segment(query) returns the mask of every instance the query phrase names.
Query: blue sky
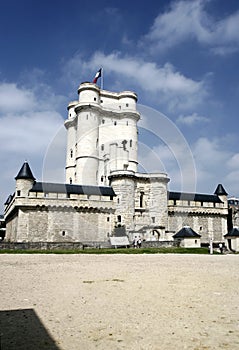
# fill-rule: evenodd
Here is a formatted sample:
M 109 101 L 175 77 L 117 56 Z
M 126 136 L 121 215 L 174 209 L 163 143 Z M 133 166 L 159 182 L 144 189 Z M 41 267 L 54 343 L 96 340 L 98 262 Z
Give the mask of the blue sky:
M 61 174 L 57 170 L 61 168 L 65 158 L 63 121 L 66 117 L 66 107 L 69 101 L 77 99 L 77 88 L 82 81 L 91 81 L 99 67 L 104 67 L 104 89 L 113 91 L 132 90 L 138 94 L 139 104 L 150 107 L 166 116 L 174 126 L 192 153 L 197 177 L 196 191 L 211 194 L 218 183 L 222 183 L 230 195 L 239 195 L 238 179 L 239 175 L 238 118 L 239 84 L 239 5 L 237 0 L 148 1 L 146 11 L 144 2 L 134 1 L 64 1 L 2 0 L 0 16 L 0 135 L 1 147 L 0 202 L 4 202 L 8 194 L 14 191 L 14 178 L 26 158 L 29 162 L 35 176 L 39 180 L 46 178 L 44 169 L 54 162 L 54 166 L 47 173 L 54 172 L 54 181 L 62 181 Z M 139 158 L 141 167 L 149 171 L 164 170 L 170 175 L 170 189 L 181 190 L 180 171 L 185 170 L 183 163 L 179 164 L 185 155 L 183 149 L 172 153 L 172 147 L 161 140 L 164 131 L 160 127 L 160 118 L 145 115 L 141 123 L 140 137 L 141 149 Z M 186 171 L 190 183 L 191 171 Z

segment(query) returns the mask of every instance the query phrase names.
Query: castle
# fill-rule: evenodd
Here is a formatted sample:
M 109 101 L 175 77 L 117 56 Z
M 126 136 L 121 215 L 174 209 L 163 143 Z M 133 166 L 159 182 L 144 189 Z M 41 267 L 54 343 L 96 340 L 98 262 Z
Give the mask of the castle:
M 111 236 L 116 235 L 117 229 L 122 228 L 131 242 L 135 236 L 147 241 L 172 241 L 175 234 L 185 226 L 189 226 L 197 235 L 193 241 L 196 245 L 200 244 L 200 240 L 205 243 L 212 239 L 218 243 L 224 241 L 224 236 L 227 232 L 227 220 L 228 212 L 227 193 L 221 184 L 218 185 L 214 194 L 208 194 L 173 192 L 168 190 L 169 177 L 164 173 L 138 173 L 138 135 L 137 124 L 140 118 L 140 114 L 137 110 L 137 96 L 134 92 L 128 91 L 117 93 L 100 89 L 96 84 L 87 82 L 81 84 L 78 89 L 79 99 L 68 104 L 68 117 L 64 124 L 67 130 L 67 149 L 65 174 L 66 178 L 65 183 L 49 183 L 36 181 L 28 163 L 25 162 L 16 177 L 16 188 L 14 194 L 9 196 L 5 204 L 6 240 L 12 242 L 98 242 L 102 244 L 109 242 Z

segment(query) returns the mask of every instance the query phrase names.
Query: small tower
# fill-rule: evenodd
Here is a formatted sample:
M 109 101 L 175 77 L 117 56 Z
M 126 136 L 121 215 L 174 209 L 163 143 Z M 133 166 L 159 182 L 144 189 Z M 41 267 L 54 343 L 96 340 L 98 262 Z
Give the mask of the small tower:
M 15 176 L 16 184 L 16 197 L 27 197 L 30 189 L 31 189 L 35 179 L 33 175 L 29 165 L 27 161 L 25 161 L 16 177 Z
M 222 184 L 218 184 L 218 185 L 214 193 L 216 195 L 217 195 L 224 204 L 225 205 L 227 206 L 227 197 L 228 193 L 225 190 Z
M 221 227 L 222 235 L 219 240 L 223 241 L 224 237 L 222 236 L 227 232 L 228 228 L 228 206 L 227 193 L 222 185 L 223 184 L 218 184 L 218 185 L 214 193 L 214 194 L 218 196 L 219 198 L 223 203 L 223 205 L 224 217 L 221 217 Z

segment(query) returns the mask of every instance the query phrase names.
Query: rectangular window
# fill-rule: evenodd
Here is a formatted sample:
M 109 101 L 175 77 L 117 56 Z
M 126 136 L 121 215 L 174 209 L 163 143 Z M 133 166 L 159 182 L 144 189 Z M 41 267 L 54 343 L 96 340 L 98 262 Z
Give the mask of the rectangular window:
M 144 192 L 140 192 L 140 208 L 143 208 L 143 202 L 144 196 Z

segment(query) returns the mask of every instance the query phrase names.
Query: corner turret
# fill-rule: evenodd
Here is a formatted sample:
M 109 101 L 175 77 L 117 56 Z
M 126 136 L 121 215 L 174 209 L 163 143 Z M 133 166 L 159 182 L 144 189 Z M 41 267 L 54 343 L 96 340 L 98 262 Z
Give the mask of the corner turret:
M 219 196 L 227 196 L 228 194 L 225 190 L 222 184 L 218 184 L 218 185 L 214 193 L 215 194 Z
M 28 196 L 29 191 L 32 187 L 33 184 L 35 180 L 35 178 L 33 175 L 29 165 L 27 161 L 25 161 L 20 170 L 15 178 L 16 182 L 16 197 L 24 197 Z
M 22 179 L 29 180 L 33 180 L 34 182 L 35 178 L 33 175 L 29 165 L 27 161 L 25 161 L 16 177 L 14 178 L 17 180 Z
M 228 203 L 227 198 L 228 193 L 225 190 L 222 184 L 218 184 L 218 185 L 214 193 L 214 194 L 218 196 L 221 201 L 223 202 L 225 207 L 228 207 Z

